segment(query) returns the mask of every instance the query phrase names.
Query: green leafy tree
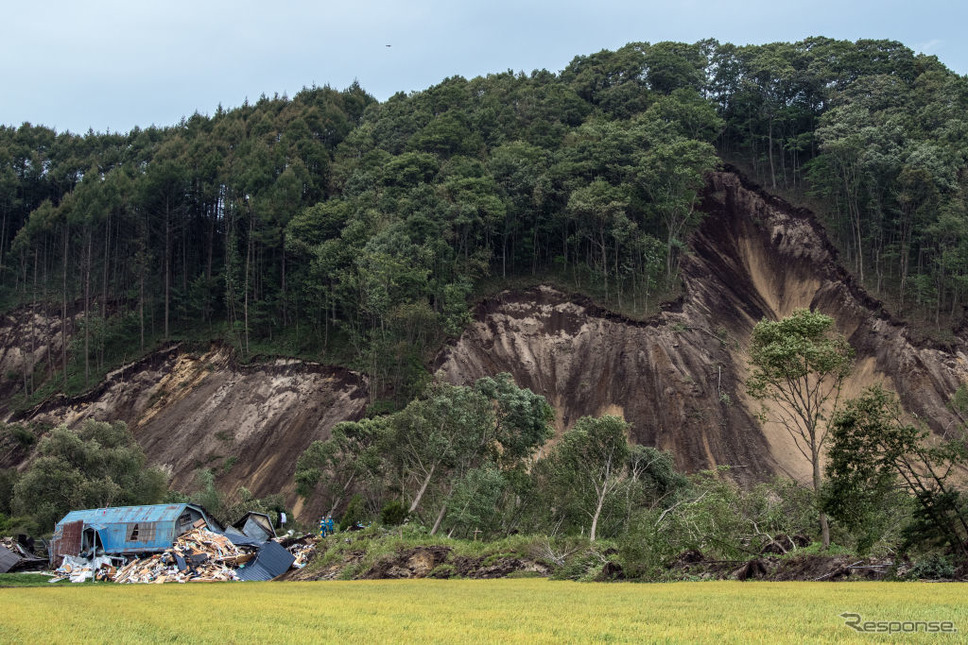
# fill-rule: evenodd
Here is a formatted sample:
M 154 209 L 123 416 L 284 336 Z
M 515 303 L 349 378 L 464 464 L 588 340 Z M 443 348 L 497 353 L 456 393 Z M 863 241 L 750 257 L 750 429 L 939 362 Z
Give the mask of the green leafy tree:
M 377 446 L 383 434 L 388 431 L 384 418 L 362 420 L 358 422 L 342 422 L 332 427 L 330 439 L 323 441 L 315 441 L 301 454 L 296 463 L 295 478 L 298 493 L 305 497 L 316 495 L 321 496 L 325 507 L 329 508 L 328 513 L 332 515 L 354 491 L 362 490 L 376 476 L 380 462 Z
M 685 244 L 686 237 L 702 219 L 702 213 L 697 210 L 699 195 L 705 184 L 705 176 L 718 165 L 715 149 L 708 143 L 660 131 L 652 144 L 639 160 L 636 180 L 651 202 L 651 207 L 657 214 L 665 229 L 666 237 L 666 279 L 671 280 L 678 268 L 677 250 Z
M 941 443 L 932 441 L 928 433 L 902 421 L 900 405 L 896 395 L 875 384 L 856 399 L 850 400 L 834 418 L 827 473 L 829 482 L 824 504 L 835 517 L 841 518 L 851 527 L 860 529 L 865 547 L 882 534 L 891 513 L 888 507 L 898 488 L 911 495 L 918 501 L 918 510 L 905 530 L 909 541 L 939 542 L 968 557 L 968 504 L 953 480 L 953 473 L 968 462 L 968 450 L 963 436 Z
M 779 321 L 764 320 L 756 324 L 750 337 L 749 358 L 750 373 L 746 383 L 747 393 L 755 400 L 773 402 L 771 409 L 764 406 L 761 415 L 763 421 L 775 421 L 789 433 L 798 449 L 811 465 L 814 492 L 820 493 L 822 482 L 821 460 L 828 433 L 828 415 L 837 404 L 843 383 L 851 370 L 853 350 L 843 336 L 833 332 L 833 318 L 820 313 L 798 308 L 789 316 Z M 824 548 L 830 545 L 830 531 L 826 514 L 821 510 L 819 520 Z
M 612 501 L 629 477 L 628 464 L 630 449 L 628 438 L 629 424 L 616 416 L 604 416 L 600 418 L 583 417 L 569 430 L 563 434 L 561 439 L 547 459 L 551 474 L 550 478 L 559 496 L 558 502 L 562 507 L 571 506 L 587 518 L 589 538 L 594 541 L 598 535 L 599 522 L 608 503 Z
M 70 510 L 113 506 L 158 503 L 167 491 L 167 476 L 161 469 L 147 466 L 145 454 L 123 422 L 108 423 L 88 421 L 76 432 L 62 426 L 56 428 L 40 441 L 35 458 L 14 486 L 11 508 L 18 515 L 33 516 L 43 531 L 52 530 L 54 524 Z

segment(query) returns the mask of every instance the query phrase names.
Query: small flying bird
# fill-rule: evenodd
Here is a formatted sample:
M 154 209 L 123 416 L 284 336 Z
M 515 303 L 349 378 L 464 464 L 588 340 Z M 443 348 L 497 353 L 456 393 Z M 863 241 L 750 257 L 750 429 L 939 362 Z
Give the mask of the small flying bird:
M 389 44 L 384 45 L 388 48 L 389 48 L 393 45 Z

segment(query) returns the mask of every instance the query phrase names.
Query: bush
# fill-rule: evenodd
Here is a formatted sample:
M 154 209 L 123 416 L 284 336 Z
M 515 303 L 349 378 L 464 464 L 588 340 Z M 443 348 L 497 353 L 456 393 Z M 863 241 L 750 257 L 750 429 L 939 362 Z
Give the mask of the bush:
M 339 521 L 339 526 L 341 530 L 346 530 L 350 527 L 358 523 L 363 524 L 367 518 L 365 514 L 364 501 L 362 495 L 356 494 L 351 499 Z
M 918 580 L 923 579 L 933 580 L 944 579 L 952 579 L 955 575 L 955 567 L 948 557 L 936 553 L 927 556 L 915 563 L 908 575 L 910 579 Z
M 383 525 L 389 527 L 402 525 L 407 518 L 408 513 L 403 504 L 399 500 L 394 500 L 387 503 L 381 510 L 380 520 Z

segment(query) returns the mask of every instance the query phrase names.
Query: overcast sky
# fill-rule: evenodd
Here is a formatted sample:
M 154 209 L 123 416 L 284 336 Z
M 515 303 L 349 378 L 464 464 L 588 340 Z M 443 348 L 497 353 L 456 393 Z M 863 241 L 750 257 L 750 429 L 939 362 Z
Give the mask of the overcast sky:
M 574 56 L 615 48 L 632 41 L 695 41 L 710 37 L 737 44 L 794 41 L 816 34 L 840 39 L 895 38 L 917 51 L 935 55 L 958 74 L 968 74 L 968 3 L 963 0 L 735 0 L 731 2 L 707 0 L 485 0 L 467 3 L 460 0 L 346 0 L 342 2 L 299 0 L 165 0 L 157 3 L 132 0 L 44 0 L 40 2 L 5 0 L 0 19 L 0 124 L 19 125 L 26 121 L 76 133 L 130 130 L 133 126 L 170 125 L 195 112 L 211 115 L 220 103 L 228 109 L 264 94 L 293 94 L 312 84 L 343 89 L 357 79 L 364 89 L 382 101 L 397 91 L 418 91 L 456 74 L 471 77 L 502 71 L 562 70 Z

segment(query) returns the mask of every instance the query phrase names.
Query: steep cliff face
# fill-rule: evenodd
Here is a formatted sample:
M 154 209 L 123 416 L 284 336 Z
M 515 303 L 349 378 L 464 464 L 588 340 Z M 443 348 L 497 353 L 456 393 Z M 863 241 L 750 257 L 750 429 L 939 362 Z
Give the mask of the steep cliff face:
M 858 352 L 855 371 L 844 391 L 850 397 L 876 381 L 898 391 L 907 412 L 925 419 L 939 432 L 959 421 L 946 404 L 959 385 L 968 379 L 968 367 L 963 344 L 947 349 L 918 346 L 836 262 L 836 253 L 810 213 L 764 194 L 731 173 L 714 174 L 702 207 L 709 215 L 692 241 L 692 253 L 681 263 L 686 294 L 680 303 L 646 323 L 626 320 L 598 308 L 586 300 L 543 287 L 524 293 L 505 293 L 480 305 L 476 322 L 439 359 L 439 370 L 451 382 L 463 383 L 501 371 L 511 372 L 517 381 L 547 396 L 558 412 L 558 427 L 567 428 L 583 415 L 619 414 L 631 423 L 635 440 L 673 451 L 680 466 L 691 470 L 729 464 L 740 479 L 757 478 L 778 472 L 806 479 L 808 464 L 783 428 L 773 424 L 760 425 L 754 415 L 759 406 L 747 398 L 742 385 L 747 372 L 746 344 L 754 324 L 763 318 L 780 318 L 803 306 L 830 314 Z
M 327 438 L 333 425 L 341 421 L 361 418 L 367 401 L 367 380 L 347 370 L 293 360 L 281 360 L 250 366 L 236 365 L 227 349 L 217 347 L 198 355 L 173 346 L 116 371 L 94 390 L 80 398 L 53 400 L 19 417 L 35 421 L 74 426 L 87 419 L 126 421 L 144 448 L 151 463 L 170 470 L 174 487 L 187 491 L 197 468 L 211 468 L 217 475 L 219 488 L 229 492 L 242 485 L 258 496 L 282 492 L 300 512 L 293 485 L 296 458 L 314 441 Z

